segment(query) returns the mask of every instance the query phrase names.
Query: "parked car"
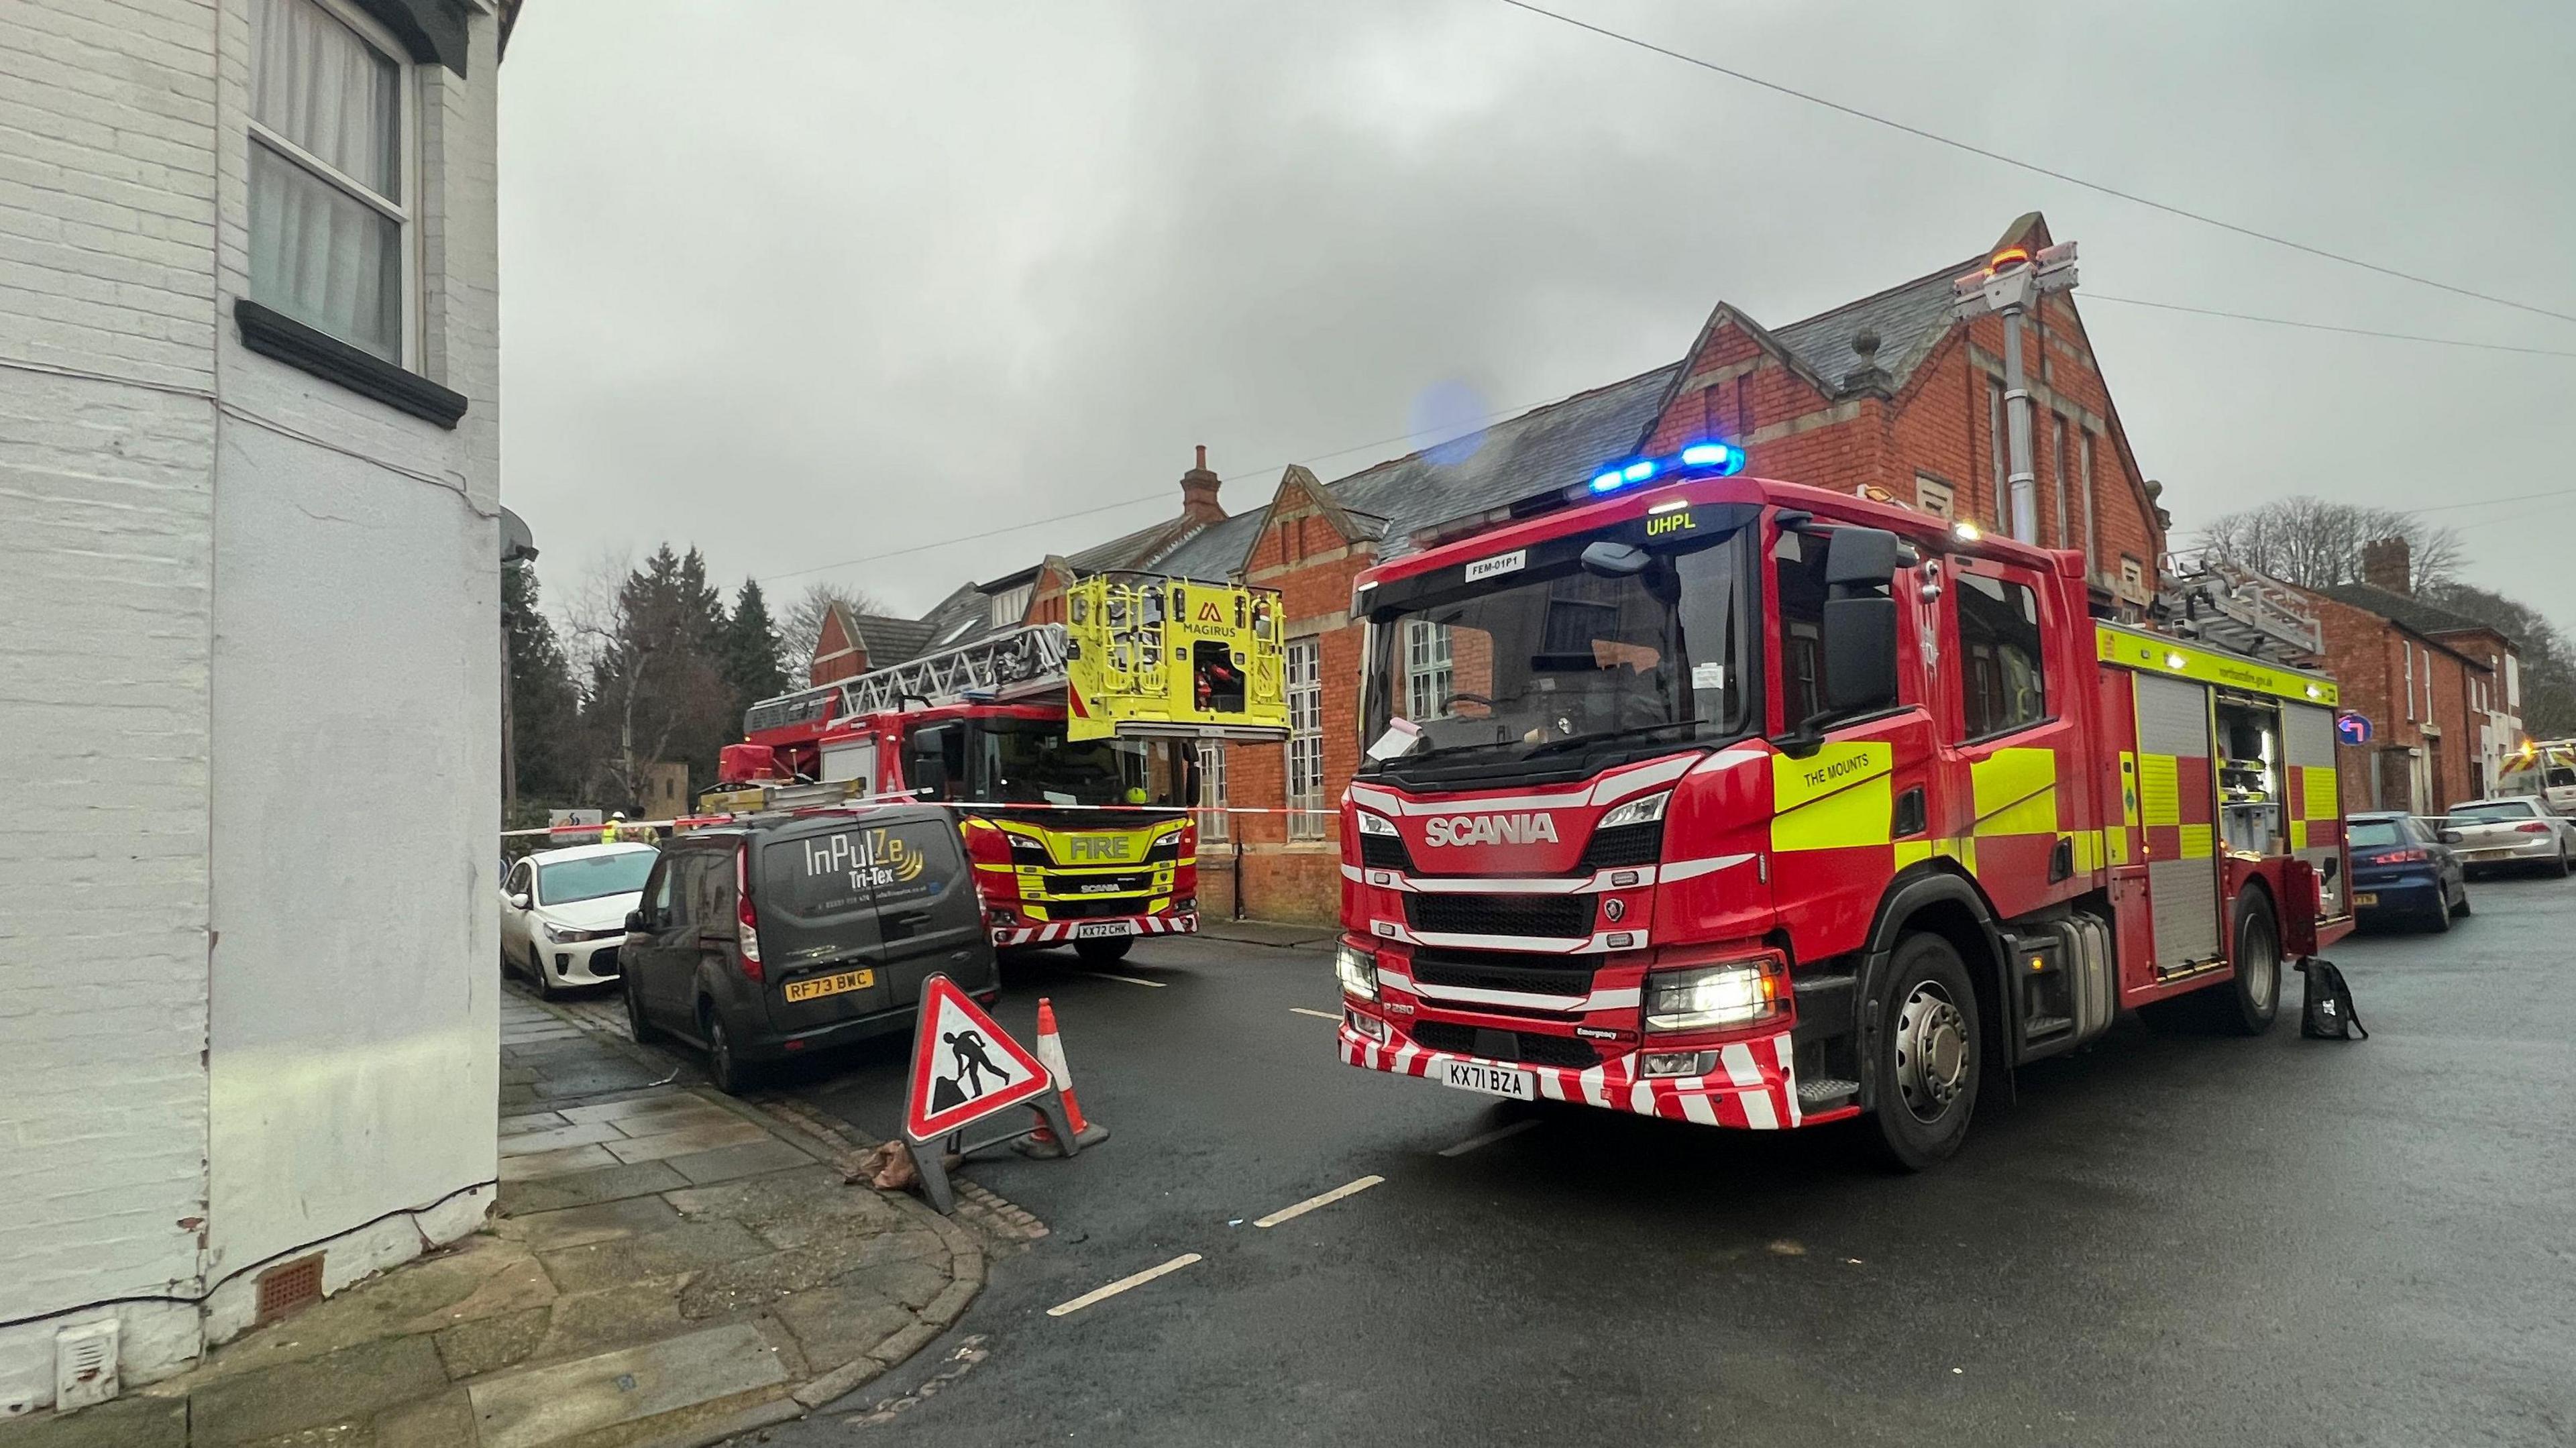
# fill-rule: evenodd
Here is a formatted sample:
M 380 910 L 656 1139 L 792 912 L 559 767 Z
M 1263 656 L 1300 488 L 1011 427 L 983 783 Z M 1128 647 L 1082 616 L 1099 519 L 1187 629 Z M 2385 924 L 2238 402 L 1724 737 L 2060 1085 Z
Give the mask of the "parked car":
M 911 1027 L 926 977 L 936 971 L 987 1002 L 999 994 L 998 965 L 957 827 L 945 811 L 915 805 L 759 817 L 676 836 L 665 845 L 628 926 L 623 954 L 626 1006 L 636 1040 L 675 1035 L 706 1050 L 713 1083 L 728 1092 L 746 1088 L 764 1063 Z
M 2409 921 L 2440 932 L 2449 930 L 2453 916 L 2471 913 L 2464 868 L 2452 844 L 2461 837 L 2431 821 L 2395 811 L 2354 814 L 2347 819 L 2346 831 L 2352 876 L 2352 901 L 2358 921 L 2373 926 Z
M 2463 863 L 2472 869 L 2505 866 L 2533 866 L 2562 878 L 2570 874 L 2571 855 L 2576 855 L 2576 823 L 2556 813 L 2540 797 L 2526 795 L 2483 799 L 2452 805 L 2446 824 L 2462 837 L 2457 848 Z
M 625 917 L 633 910 L 658 853 L 652 845 L 631 843 L 579 846 L 533 853 L 516 862 L 503 879 L 501 910 L 501 951 L 504 969 L 524 968 L 545 997 L 565 988 L 605 984 L 619 979 Z

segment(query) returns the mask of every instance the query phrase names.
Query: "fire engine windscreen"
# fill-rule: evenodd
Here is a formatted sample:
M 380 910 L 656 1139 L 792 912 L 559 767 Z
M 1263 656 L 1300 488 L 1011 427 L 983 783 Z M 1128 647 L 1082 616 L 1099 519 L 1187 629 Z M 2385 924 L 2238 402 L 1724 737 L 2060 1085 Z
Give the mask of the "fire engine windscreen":
M 1064 805 L 1185 805 L 1186 768 L 1173 741 L 1118 738 L 1068 742 L 1061 721 L 984 720 L 971 735 L 966 798 L 980 801 Z
M 1678 741 L 1721 742 L 1745 733 L 1751 713 L 1750 674 L 1757 664 L 1746 586 L 1745 541 L 1749 528 L 1683 551 L 1647 554 L 1613 545 L 1593 564 L 1566 557 L 1551 566 L 1509 572 L 1407 600 L 1372 614 L 1374 667 L 1367 692 L 1365 735 L 1377 739 L 1397 717 L 1418 725 L 1419 736 L 1398 755 L 1363 768 L 1395 778 L 1464 769 L 1508 775 L 1524 760 L 1634 744 L 1652 746 Z

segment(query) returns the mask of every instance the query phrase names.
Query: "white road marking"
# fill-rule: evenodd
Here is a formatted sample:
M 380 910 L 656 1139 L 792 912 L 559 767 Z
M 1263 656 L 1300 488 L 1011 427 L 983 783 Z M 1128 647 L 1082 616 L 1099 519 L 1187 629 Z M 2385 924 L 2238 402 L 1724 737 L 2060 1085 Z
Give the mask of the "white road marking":
M 1162 988 L 1168 983 L 1159 981 L 1103 972 L 1076 972 L 1099 978 L 1152 988 Z
M 1537 1118 L 1529 1118 L 1499 1127 L 1442 1150 L 1438 1154 L 1444 1157 L 1455 1157 L 1536 1127 L 1541 1123 Z
M 1049 1317 L 1066 1316 L 1167 1274 L 1202 1260 L 1201 1255 L 1194 1252 L 1183 1254 L 1162 1264 L 1118 1280 L 1046 1310 Z
M 1338 1022 L 1343 1018 L 1338 1013 L 1291 1007 L 1292 1012 L 1317 1018 Z
M 1372 1174 L 1330 1191 L 1305 1200 L 1255 1221 L 1256 1228 L 1269 1228 L 1382 1183 L 1385 1179 L 1381 1176 Z

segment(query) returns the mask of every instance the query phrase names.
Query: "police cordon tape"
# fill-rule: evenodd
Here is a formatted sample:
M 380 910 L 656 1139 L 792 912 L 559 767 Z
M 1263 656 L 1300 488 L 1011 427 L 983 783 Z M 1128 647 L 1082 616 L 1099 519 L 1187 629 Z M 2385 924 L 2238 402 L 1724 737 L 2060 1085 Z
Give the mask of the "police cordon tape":
M 916 801 L 891 794 L 864 799 L 795 807 L 798 813 L 860 812 L 883 807 L 918 804 L 978 813 L 1037 810 L 1060 810 L 1087 813 L 1131 813 L 1166 817 L 1224 815 L 1330 815 L 1338 812 L 1334 808 L 1251 807 L 1178 805 L 1086 804 L 985 801 Z M 705 827 L 729 822 L 739 816 L 726 813 L 612 822 L 618 832 Z M 545 826 L 499 832 L 499 838 L 554 837 L 569 835 L 600 835 L 610 822 Z

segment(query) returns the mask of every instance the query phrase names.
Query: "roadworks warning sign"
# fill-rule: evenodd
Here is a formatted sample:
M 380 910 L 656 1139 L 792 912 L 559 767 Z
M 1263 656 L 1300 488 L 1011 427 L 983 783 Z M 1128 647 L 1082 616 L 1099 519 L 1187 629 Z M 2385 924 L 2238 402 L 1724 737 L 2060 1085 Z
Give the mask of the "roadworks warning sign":
M 905 1133 L 915 1143 L 925 1143 L 951 1134 L 994 1113 L 1029 1104 L 1053 1090 L 1051 1075 L 1035 1055 L 1001 1028 L 945 975 L 932 975 L 925 983 L 913 1056 L 905 1118 Z

